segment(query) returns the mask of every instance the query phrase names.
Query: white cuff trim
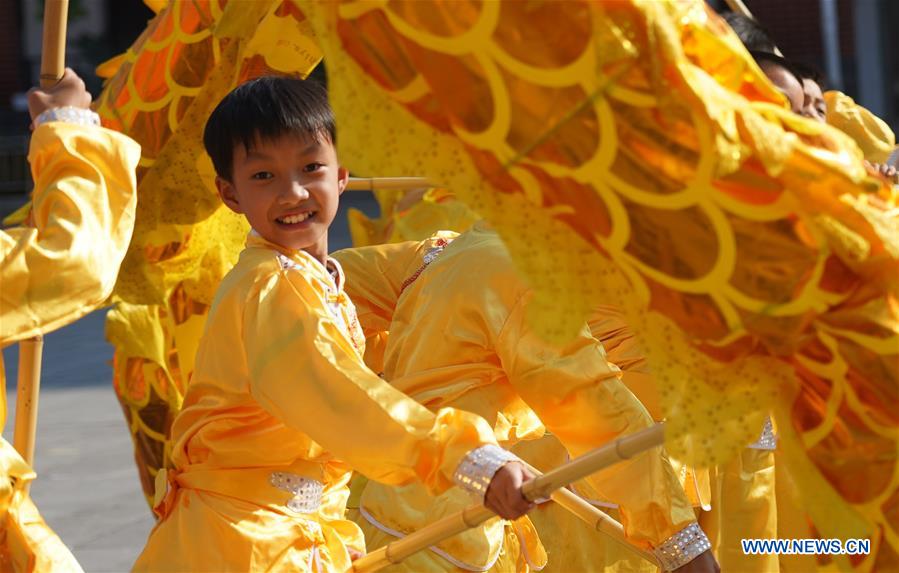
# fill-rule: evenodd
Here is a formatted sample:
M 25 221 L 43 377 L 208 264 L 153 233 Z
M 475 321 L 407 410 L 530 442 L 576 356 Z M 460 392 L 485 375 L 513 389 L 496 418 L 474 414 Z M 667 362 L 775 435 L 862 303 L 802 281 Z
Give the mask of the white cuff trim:
M 33 121 L 33 127 L 36 128 L 44 123 L 56 121 L 88 126 L 100 126 L 101 124 L 99 115 L 88 109 L 81 108 L 70 106 L 65 107 L 51 108 L 38 115 Z
M 483 498 L 494 475 L 502 466 L 518 458 L 511 453 L 495 445 L 484 445 L 468 452 L 455 470 L 453 478 L 457 486 Z
M 687 564 L 703 553 L 711 549 L 711 545 L 706 535 L 697 523 L 692 523 L 655 548 L 653 552 L 658 560 L 663 571 L 672 571 Z

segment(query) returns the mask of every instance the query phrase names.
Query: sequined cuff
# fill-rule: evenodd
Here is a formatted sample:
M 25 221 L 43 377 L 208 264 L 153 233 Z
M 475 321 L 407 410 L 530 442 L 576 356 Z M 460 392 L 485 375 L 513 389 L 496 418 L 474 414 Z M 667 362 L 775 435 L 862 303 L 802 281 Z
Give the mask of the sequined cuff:
M 79 108 L 71 106 L 53 108 L 45 111 L 40 114 L 33 120 L 32 124 L 35 129 L 44 123 L 56 121 L 88 126 L 100 126 L 100 118 L 98 114 L 88 109 Z
M 706 535 L 697 523 L 692 523 L 652 550 L 663 571 L 672 571 L 687 564 L 703 553 L 711 549 L 711 545 Z
M 510 461 L 518 459 L 513 454 L 495 445 L 485 445 L 470 451 L 459 464 L 454 473 L 454 482 L 460 487 L 483 498 L 494 475 L 501 467 Z

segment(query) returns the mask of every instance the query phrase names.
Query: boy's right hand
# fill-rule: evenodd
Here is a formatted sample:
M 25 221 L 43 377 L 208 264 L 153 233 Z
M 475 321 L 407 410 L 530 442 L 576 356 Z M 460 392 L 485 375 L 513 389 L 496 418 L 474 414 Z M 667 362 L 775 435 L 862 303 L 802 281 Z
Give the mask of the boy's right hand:
M 533 508 L 536 504 L 527 500 L 522 493 L 522 487 L 524 483 L 534 478 L 534 474 L 524 467 L 520 462 L 510 461 L 501 467 L 494 475 L 487 489 L 484 501 L 486 507 L 505 519 L 514 520 L 525 514 Z
M 48 89 L 32 88 L 27 95 L 29 111 L 32 120 L 45 111 L 55 108 L 70 107 L 89 109 L 92 99 L 90 93 L 86 90 L 84 82 L 72 69 L 66 68 L 64 75 L 58 83 Z

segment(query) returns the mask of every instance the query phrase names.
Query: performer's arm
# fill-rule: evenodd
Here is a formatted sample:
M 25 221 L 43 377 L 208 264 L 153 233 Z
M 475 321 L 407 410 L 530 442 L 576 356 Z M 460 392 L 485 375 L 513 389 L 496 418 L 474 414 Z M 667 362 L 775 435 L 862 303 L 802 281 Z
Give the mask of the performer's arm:
M 484 492 L 494 473 L 510 459 L 508 453 L 497 447 L 490 426 L 476 415 L 448 408 L 433 413 L 387 383 L 362 365 L 351 342 L 342 332 L 300 271 L 288 269 L 271 274 L 260 281 L 246 304 L 243 328 L 253 397 L 268 411 L 286 424 L 301 430 L 318 443 L 371 479 L 391 484 L 402 484 L 418 479 L 437 493 L 468 476 L 478 480 L 469 490 Z M 493 456 L 495 462 L 489 475 L 472 475 L 469 471 L 473 452 Z
M 440 232 L 423 241 L 409 241 L 398 243 L 347 249 L 335 252 L 333 256 L 341 265 L 347 278 L 346 291 L 355 305 L 361 325 L 367 337 L 388 331 L 397 302 L 403 291 L 404 284 L 421 266 L 424 255 L 440 240 L 449 241 L 456 237 L 457 233 L 447 232 Z
M 458 234 L 450 232 L 440 232 L 423 241 L 410 241 L 341 250 L 332 255 L 343 267 L 347 280 L 346 291 L 355 305 L 359 321 L 366 338 L 364 361 L 369 368 L 379 373 L 383 370 L 384 354 L 389 336 L 389 329 L 398 299 L 402 293 L 404 284 L 421 266 L 424 255 L 441 239 L 450 241 Z
M 37 125 L 31 140 L 29 158 L 35 183 L 30 227 L 19 227 L 0 232 L 0 346 L 58 328 L 86 314 L 104 302 L 111 292 L 133 231 L 136 201 L 136 169 L 140 156 L 140 146 L 126 136 L 97 126 L 81 125 L 61 117 Z M 62 82 L 81 81 L 69 71 Z
M 574 457 L 619 437 L 651 426 L 653 422 L 645 408 L 619 379 L 618 369 L 608 363 L 602 346 L 590 333 L 586 325 L 575 339 L 561 346 L 548 344 L 538 337 L 528 325 L 526 317 L 530 293 L 525 293 L 519 299 L 497 339 L 497 346 L 503 365 L 513 385 L 546 425 L 562 442 Z M 633 544 L 646 548 L 657 548 L 687 527 L 695 527 L 695 516 L 663 450 L 658 448 L 616 465 L 593 476 L 589 481 L 605 498 L 619 505 L 626 535 Z

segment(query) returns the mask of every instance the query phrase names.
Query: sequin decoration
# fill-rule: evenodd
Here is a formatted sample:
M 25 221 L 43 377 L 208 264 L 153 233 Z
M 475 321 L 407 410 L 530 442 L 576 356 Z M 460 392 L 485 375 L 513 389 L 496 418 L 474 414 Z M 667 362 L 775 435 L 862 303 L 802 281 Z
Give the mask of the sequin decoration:
M 322 503 L 323 485 L 320 481 L 290 473 L 280 472 L 273 472 L 270 476 L 270 484 L 274 487 L 290 493 L 294 496 L 285 504 L 289 509 L 298 513 L 313 513 L 317 512 Z
M 659 546 L 652 550 L 660 564 L 663 571 L 672 571 L 686 565 L 701 554 L 711 549 L 711 545 L 708 538 L 697 523 L 692 523 L 674 535 Z

